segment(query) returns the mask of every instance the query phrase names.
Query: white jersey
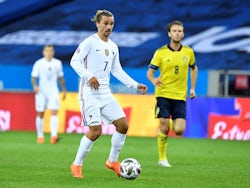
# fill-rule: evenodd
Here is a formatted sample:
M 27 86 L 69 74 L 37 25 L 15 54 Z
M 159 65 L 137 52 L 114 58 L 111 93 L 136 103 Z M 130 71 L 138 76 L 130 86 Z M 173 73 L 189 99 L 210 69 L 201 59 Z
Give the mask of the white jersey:
M 84 99 L 91 98 L 95 94 L 107 94 L 111 93 L 110 86 L 109 88 L 110 80 L 110 73 L 120 81 L 128 87 L 137 88 L 138 83 L 134 80 L 122 69 L 119 58 L 119 51 L 117 45 L 110 39 L 106 42 L 100 39 L 97 33 L 92 35 L 87 38 L 79 45 L 72 58 L 70 63 L 72 67 L 77 73 L 81 78 L 79 90 L 79 95 L 80 99 Z M 98 90 L 91 89 L 89 82 L 89 79 L 94 76 L 95 76 L 99 82 L 100 86 Z
M 59 91 L 57 81 L 59 77 L 63 77 L 63 72 L 62 65 L 61 61 L 55 58 L 51 58 L 53 59 L 49 62 L 44 58 L 40 58 L 42 59 L 37 60 L 34 64 L 31 74 L 32 77 L 35 77 L 39 79 L 39 91 L 41 92 L 48 97 L 52 95 L 53 96 L 54 96 L 58 95 Z

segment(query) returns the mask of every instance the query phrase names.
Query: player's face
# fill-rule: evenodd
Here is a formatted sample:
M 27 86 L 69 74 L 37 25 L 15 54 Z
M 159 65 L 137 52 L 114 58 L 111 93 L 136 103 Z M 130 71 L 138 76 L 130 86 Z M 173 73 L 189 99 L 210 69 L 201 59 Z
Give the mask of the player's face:
M 101 37 L 106 38 L 108 38 L 110 35 L 113 29 L 114 25 L 114 17 L 102 16 L 101 19 L 100 23 L 96 23 L 96 25 L 98 29 L 98 33 Z
M 44 48 L 43 52 L 43 56 L 49 61 L 53 58 L 55 51 L 54 53 L 54 49 L 55 48 L 51 47 L 48 46 Z
M 179 25 L 172 25 L 172 26 L 169 32 L 168 33 L 168 34 L 170 38 L 173 42 L 180 42 L 184 36 L 184 34 L 183 27 Z

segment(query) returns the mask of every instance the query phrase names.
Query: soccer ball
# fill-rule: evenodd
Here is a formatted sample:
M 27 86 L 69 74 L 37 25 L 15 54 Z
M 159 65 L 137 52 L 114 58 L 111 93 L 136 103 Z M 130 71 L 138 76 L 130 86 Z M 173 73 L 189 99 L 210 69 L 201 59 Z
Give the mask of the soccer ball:
M 140 164 L 136 159 L 132 158 L 127 158 L 123 160 L 120 164 L 120 169 L 121 177 L 131 180 L 136 178 L 140 175 L 142 168 L 141 170 L 141 166 Z

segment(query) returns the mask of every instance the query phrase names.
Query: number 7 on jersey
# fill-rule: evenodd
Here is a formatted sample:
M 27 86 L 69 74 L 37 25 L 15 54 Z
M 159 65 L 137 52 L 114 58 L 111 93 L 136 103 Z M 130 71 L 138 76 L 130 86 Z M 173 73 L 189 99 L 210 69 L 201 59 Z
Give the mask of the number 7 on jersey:
M 104 61 L 105 65 L 103 72 L 104 71 L 105 71 L 107 67 L 108 63 L 108 61 Z

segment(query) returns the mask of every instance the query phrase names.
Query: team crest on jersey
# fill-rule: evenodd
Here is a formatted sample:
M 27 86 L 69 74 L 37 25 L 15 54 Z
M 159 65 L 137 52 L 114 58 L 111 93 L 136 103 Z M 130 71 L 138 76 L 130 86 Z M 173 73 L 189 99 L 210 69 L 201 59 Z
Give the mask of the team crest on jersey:
M 109 50 L 107 49 L 105 49 L 105 55 L 108 56 L 109 56 Z
M 186 63 L 188 62 L 188 57 L 187 56 L 183 56 L 183 62 Z

